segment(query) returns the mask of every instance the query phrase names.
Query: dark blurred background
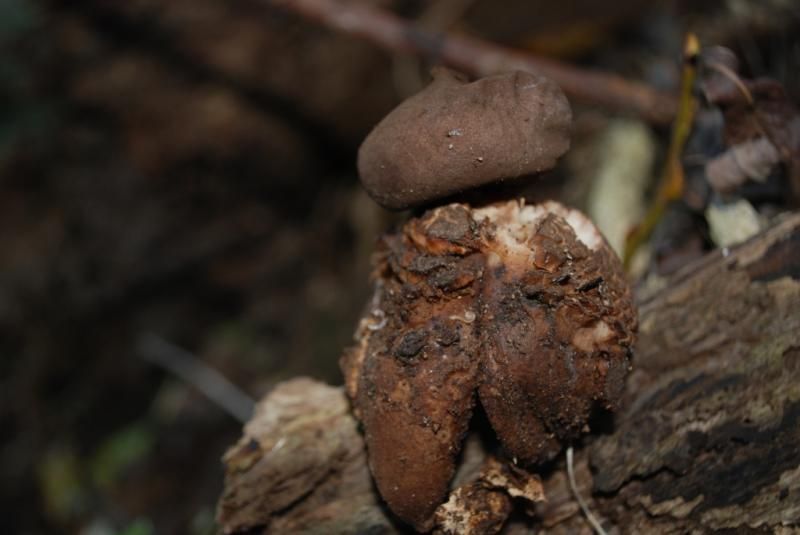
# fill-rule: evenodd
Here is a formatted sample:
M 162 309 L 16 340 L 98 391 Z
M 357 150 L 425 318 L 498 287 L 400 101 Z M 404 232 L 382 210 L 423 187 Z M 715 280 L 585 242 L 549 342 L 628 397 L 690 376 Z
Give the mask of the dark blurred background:
M 222 484 L 221 455 L 238 437 L 241 424 L 189 382 L 164 369 L 172 351 L 219 371 L 256 400 L 278 381 L 301 374 L 340 384 L 337 359 L 349 341 L 369 289 L 369 254 L 378 235 L 399 217 L 382 211 L 360 190 L 354 165 L 357 147 L 370 128 L 400 100 L 424 84 L 428 64 L 384 52 L 356 38 L 331 32 L 257 0 L 173 0 L 85 1 L 0 0 L 0 482 L 0 508 L 4 533 L 85 533 L 89 534 L 214 533 L 214 505 Z M 796 99 L 800 92 L 800 18 L 796 1 L 562 1 L 366 0 L 438 30 L 456 30 L 579 65 L 611 71 L 668 91 L 677 85 L 682 34 L 691 27 L 705 44 L 727 44 L 739 54 L 745 74 L 776 76 Z M 623 118 L 575 103 L 574 151 L 528 196 L 557 198 L 585 208 L 590 199 L 591 169 L 639 158 L 635 172 L 649 185 L 663 155 L 668 133 L 631 117 Z M 607 140 L 621 124 L 631 139 L 620 149 Z M 642 143 L 644 155 L 624 152 Z

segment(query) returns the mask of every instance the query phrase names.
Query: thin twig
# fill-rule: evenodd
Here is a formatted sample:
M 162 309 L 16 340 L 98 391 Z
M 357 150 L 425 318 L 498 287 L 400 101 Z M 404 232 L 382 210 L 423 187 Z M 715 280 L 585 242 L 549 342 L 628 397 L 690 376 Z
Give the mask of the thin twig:
M 706 61 L 702 64 L 708 68 L 717 72 L 732 82 L 744 97 L 746 100 L 749 106 L 753 106 L 755 102 L 752 94 L 742 79 L 734 70 L 720 62 L 716 61 Z
M 140 337 L 137 347 L 139 353 L 142 358 L 169 371 L 194 387 L 236 419 L 243 423 L 249 420 L 253 412 L 254 400 L 216 370 L 208 366 L 191 353 L 175 345 L 152 333 L 146 333 Z
M 431 32 L 440 32 L 448 29 L 454 25 L 474 3 L 476 0 L 441 0 L 436 2 L 431 2 L 416 19 L 415 24 L 419 27 Z M 400 97 L 406 98 L 420 91 L 426 83 L 422 75 L 420 57 L 399 52 L 394 54 L 393 63 L 393 78 Z
M 578 490 L 574 474 L 573 457 L 573 448 L 571 445 L 566 451 L 566 460 L 568 476 L 571 489 L 584 515 L 595 531 L 599 535 L 607 535 L 607 533 L 597 519 L 589 509 L 588 505 L 583 498 Z
M 614 74 L 582 69 L 553 60 L 538 57 L 472 37 L 427 31 L 387 11 L 364 3 L 338 0 L 265 0 L 269 4 L 290 11 L 335 30 L 363 38 L 389 51 L 417 54 L 479 77 L 510 70 L 522 70 L 543 75 L 552 79 L 562 87 L 566 94 L 578 100 L 610 109 L 631 111 L 654 123 L 665 124 L 672 120 L 676 112 L 677 102 L 674 96 L 660 92 L 644 84 L 628 80 Z
M 648 240 L 665 213 L 669 204 L 683 197 L 685 185 L 685 180 L 681 158 L 692 128 L 697 107 L 697 102 L 693 95 L 693 91 L 697 74 L 697 66 L 701 49 L 699 41 L 695 34 L 688 32 L 684 40 L 683 63 L 678 111 L 672 126 L 671 139 L 657 193 L 646 215 L 627 237 L 623 258 L 626 269 L 630 269 L 631 263 L 638 248 Z

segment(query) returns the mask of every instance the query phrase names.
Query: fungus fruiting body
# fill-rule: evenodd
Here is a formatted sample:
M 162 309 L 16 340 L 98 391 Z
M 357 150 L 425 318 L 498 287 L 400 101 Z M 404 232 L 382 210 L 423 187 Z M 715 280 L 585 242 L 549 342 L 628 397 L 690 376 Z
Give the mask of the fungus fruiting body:
M 379 204 L 391 209 L 403 209 L 427 204 L 441 198 L 503 179 L 510 179 L 549 170 L 570 145 L 571 108 L 561 89 L 549 79 L 529 73 L 518 71 L 500 74 L 469 82 L 459 74 L 443 68 L 433 70 L 433 82 L 419 93 L 403 102 L 379 123 L 360 147 L 358 158 L 359 175 L 366 190 Z
M 434 209 L 408 221 L 400 232 L 385 236 L 375 257 L 375 287 L 373 299 L 356 332 L 356 345 L 341 359 L 348 393 L 364 429 L 371 469 L 381 494 L 394 512 L 420 530 L 430 529 L 435 509 L 443 502 L 476 400 L 480 402 L 507 456 L 526 466 L 553 459 L 563 445 L 583 433 L 591 411 L 597 406 L 613 408 L 623 388 L 636 328 L 636 313 L 621 264 L 596 228 L 583 214 L 554 202 L 534 205 L 513 201 L 477 208 L 455 203 Z

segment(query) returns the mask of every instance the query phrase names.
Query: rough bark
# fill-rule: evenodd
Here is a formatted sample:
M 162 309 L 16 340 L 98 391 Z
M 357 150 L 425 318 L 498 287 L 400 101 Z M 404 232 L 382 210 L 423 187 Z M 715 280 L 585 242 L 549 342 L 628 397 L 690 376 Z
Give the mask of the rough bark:
M 579 489 L 608 530 L 621 533 L 792 532 L 800 523 L 800 215 L 793 215 L 735 250 L 719 250 L 668 279 L 660 290 L 639 295 L 641 333 L 623 407 L 602 435 L 586 439 L 577 456 L 576 469 Z M 255 528 L 262 532 L 391 533 L 403 530 L 381 506 L 369 478 L 361 440 L 341 390 L 296 380 L 280 387 L 264 401 L 241 442 L 226 455 L 226 488 L 220 502 L 219 521 L 226 533 Z M 590 530 L 572 496 L 562 462 L 550 468 L 543 485 L 547 502 L 539 503 L 530 521 L 510 522 L 504 532 L 581 533 Z M 290 388 L 304 393 L 294 412 L 287 412 L 278 395 Z M 479 472 L 481 452 L 473 457 L 469 448 L 461 466 L 472 464 L 471 472 Z M 272 428 L 256 423 L 272 413 Z M 315 404 L 313 391 L 327 394 Z
M 700 533 L 721 530 L 738 533 L 779 532 L 800 524 L 800 267 L 800 216 L 794 215 L 731 253 L 719 250 L 670 279 L 661 291 L 640 298 L 640 341 L 623 411 L 616 415 L 613 433 L 594 440 L 582 452 L 589 460 L 594 493 L 592 506 L 609 525 L 617 526 L 622 533 Z M 557 473 L 544 484 L 550 503 L 538 510 L 546 525 L 559 526 L 567 533 L 583 519 L 562 519 L 572 508 L 565 478 Z

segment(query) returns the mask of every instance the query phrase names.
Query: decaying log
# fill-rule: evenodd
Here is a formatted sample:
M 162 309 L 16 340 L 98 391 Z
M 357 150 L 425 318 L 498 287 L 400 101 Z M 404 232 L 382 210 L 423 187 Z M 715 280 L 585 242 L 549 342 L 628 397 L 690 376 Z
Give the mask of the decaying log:
M 792 532 L 800 527 L 800 215 L 793 215 L 736 249 L 716 251 L 668 279 L 660 290 L 639 296 L 641 330 L 635 358 L 635 369 L 628 383 L 625 403 L 607 432 L 584 441 L 576 460 L 578 487 L 608 531 L 621 533 Z M 300 378 L 280 385 L 260 404 L 241 441 L 225 455 L 226 481 L 217 516 L 224 532 L 315 533 L 396 533 L 404 530 L 381 505 L 370 480 L 361 439 L 342 390 Z M 562 462 L 543 476 L 546 501 L 537 504 L 531 523 L 507 526 L 505 532 L 581 533 L 590 531 L 569 488 Z M 457 483 L 479 477 L 483 451 L 468 444 Z M 527 507 L 514 502 L 521 514 Z
M 733 251 L 719 250 L 671 278 L 660 292 L 640 298 L 640 339 L 623 411 L 616 415 L 613 434 L 598 438 L 584 449 L 583 467 L 587 454 L 593 471 L 583 471 L 583 477 L 593 477 L 593 510 L 623 533 L 699 533 L 728 529 L 731 533 L 777 531 L 800 525 L 800 251 L 800 216 L 795 215 Z M 559 526 L 567 534 L 583 519 L 564 519 L 567 512 L 576 511 L 561 473 L 544 482 L 549 503 L 538 510 L 546 525 Z
M 350 415 L 347 399 L 342 388 L 331 387 L 306 378 L 298 378 L 279 385 L 257 405 L 253 418 L 246 424 L 242 439 L 225 454 L 226 478 L 225 489 L 218 506 L 218 520 L 225 533 L 238 532 L 261 526 L 269 533 L 380 533 L 391 529 L 391 524 L 381 508 L 369 475 L 363 443 L 358 433 L 356 420 Z
M 347 398 L 342 387 L 332 387 L 307 378 L 298 378 L 280 384 L 258 404 L 253 418 L 245 425 L 244 437 L 224 455 L 227 482 L 217 510 L 218 521 L 225 533 L 293 533 L 329 534 L 346 533 L 391 533 L 414 532 L 396 522 L 381 502 L 369 473 L 363 439 L 357 429 L 357 422 L 350 413 Z M 451 498 L 436 511 L 436 527 L 442 533 L 494 533 L 500 529 L 513 508 L 513 498 L 533 502 L 543 500 L 542 486 L 538 477 L 500 462 L 485 452 L 477 435 L 467 439 L 461 467 L 455 476 Z

